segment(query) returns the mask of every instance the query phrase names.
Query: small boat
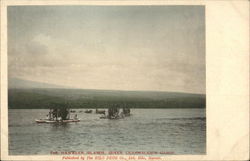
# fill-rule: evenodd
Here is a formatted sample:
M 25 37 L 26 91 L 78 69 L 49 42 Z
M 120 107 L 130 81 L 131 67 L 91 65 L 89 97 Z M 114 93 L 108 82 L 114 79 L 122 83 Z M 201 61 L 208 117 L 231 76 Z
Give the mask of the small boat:
M 92 110 L 86 110 L 85 113 L 92 113 Z

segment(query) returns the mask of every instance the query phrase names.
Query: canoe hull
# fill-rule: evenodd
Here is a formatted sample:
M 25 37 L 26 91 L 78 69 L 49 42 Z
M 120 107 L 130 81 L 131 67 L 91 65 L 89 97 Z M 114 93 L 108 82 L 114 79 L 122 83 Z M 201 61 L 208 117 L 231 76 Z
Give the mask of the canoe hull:
M 35 120 L 37 124 L 38 123 L 65 123 L 76 122 L 80 122 L 80 120 L 79 119 L 75 120 L 72 119 L 68 120 L 59 120 L 61 121 L 57 120 L 58 121 L 54 120 L 45 120 L 39 119 L 41 120 Z

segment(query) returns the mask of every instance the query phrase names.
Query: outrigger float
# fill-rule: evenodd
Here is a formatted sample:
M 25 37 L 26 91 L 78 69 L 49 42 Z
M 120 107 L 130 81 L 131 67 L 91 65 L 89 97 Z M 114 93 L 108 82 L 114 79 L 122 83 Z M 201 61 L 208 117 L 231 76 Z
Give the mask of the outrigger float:
M 76 113 L 73 119 L 70 118 L 70 113 L 69 109 L 63 108 L 59 109 L 50 109 L 50 110 L 49 114 L 48 114 L 46 119 L 36 119 L 35 122 L 38 123 L 65 123 L 76 122 L 80 122 L 80 119 L 77 118 L 77 114 Z

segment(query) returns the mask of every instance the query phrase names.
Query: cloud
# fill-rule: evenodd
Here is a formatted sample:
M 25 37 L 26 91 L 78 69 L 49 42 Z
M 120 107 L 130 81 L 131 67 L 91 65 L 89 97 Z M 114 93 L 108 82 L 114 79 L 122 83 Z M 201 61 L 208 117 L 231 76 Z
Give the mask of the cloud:
M 165 90 L 203 93 L 205 90 L 205 41 L 204 8 L 198 6 L 196 7 L 145 7 L 83 7 L 24 7 L 21 6 L 8 9 L 9 35 L 8 55 L 9 65 L 9 77 L 19 77 L 25 79 L 62 85 L 72 86 L 82 88 L 116 89 L 135 90 Z

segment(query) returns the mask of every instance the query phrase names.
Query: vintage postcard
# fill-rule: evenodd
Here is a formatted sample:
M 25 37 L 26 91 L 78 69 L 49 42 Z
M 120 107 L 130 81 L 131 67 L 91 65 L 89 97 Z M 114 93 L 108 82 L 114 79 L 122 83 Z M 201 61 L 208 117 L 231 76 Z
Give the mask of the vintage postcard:
M 249 10 L 247 1 L 212 1 L 59 1 L 6 1 L 1 1 L 1 160 L 189 160 L 249 160 L 249 36 Z

